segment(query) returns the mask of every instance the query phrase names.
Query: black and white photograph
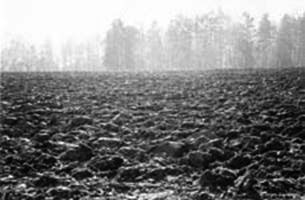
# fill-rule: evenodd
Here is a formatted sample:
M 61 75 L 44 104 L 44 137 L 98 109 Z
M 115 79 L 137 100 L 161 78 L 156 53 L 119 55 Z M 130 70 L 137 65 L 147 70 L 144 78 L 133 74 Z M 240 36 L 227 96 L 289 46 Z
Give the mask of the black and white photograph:
M 0 200 L 305 200 L 305 0 L 47 0 L 0 0 Z

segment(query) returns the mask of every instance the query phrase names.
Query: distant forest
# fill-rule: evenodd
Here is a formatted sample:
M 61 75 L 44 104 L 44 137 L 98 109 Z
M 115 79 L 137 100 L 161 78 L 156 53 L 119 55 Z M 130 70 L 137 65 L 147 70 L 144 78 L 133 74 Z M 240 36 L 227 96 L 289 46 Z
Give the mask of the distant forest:
M 222 12 L 212 12 L 198 17 L 190 18 L 183 16 L 178 16 L 171 20 L 166 29 L 161 29 L 157 22 L 153 22 L 147 30 L 126 24 L 120 19 L 115 19 L 104 37 L 99 36 L 77 43 L 69 40 L 61 44 L 59 53 L 55 53 L 50 40 L 39 46 L 20 39 L 14 39 L 1 46 L 1 71 L 88 71 L 111 70 L 199 70 L 219 68 L 272 68 L 305 67 L 305 13 L 301 16 L 284 15 L 278 25 L 272 23 L 267 14 L 258 19 L 258 24 L 248 13 L 244 13 L 240 21 L 236 22 Z

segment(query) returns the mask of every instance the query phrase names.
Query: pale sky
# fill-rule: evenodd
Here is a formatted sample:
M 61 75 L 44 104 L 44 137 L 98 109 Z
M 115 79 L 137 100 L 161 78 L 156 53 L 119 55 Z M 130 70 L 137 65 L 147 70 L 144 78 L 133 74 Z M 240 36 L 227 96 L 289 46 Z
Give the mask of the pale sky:
M 255 16 L 259 16 L 267 12 L 273 20 L 278 21 L 283 14 L 286 13 L 295 15 L 305 12 L 305 0 L 107 0 L 11 0 L 0 0 L 0 39 L 7 38 L 13 35 L 21 35 L 30 40 L 35 42 L 44 40 L 47 37 L 54 41 L 62 41 L 70 37 L 80 39 L 98 33 L 105 33 L 113 19 L 120 18 L 126 23 L 135 25 L 139 27 L 141 26 L 148 27 L 154 19 L 162 26 L 166 26 L 169 20 L 179 13 L 188 16 L 200 15 L 212 10 L 218 10 L 220 7 L 225 13 L 230 15 L 234 18 L 239 17 L 244 10 Z

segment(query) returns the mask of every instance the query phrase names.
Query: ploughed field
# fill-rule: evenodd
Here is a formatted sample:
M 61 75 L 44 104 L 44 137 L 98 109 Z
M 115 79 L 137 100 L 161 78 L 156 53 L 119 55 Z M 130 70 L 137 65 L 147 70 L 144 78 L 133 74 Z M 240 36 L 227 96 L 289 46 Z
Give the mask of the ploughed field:
M 126 73 L 1 73 L 0 174 L 0 198 L 4 200 L 21 199 L 87 199 L 173 200 L 192 199 L 198 200 L 221 199 L 241 199 L 300 198 L 305 194 L 305 69 L 279 70 L 261 70 L 247 71 L 225 70 L 202 72 Z

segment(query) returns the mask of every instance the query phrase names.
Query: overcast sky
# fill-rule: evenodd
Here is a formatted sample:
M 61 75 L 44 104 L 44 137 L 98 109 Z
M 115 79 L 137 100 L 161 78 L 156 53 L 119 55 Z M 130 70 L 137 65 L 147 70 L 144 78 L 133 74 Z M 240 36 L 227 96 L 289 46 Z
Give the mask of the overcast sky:
M 113 19 L 120 18 L 127 23 L 147 27 L 154 20 L 158 21 L 162 26 L 166 26 L 169 20 L 178 14 L 183 14 L 187 16 L 192 16 L 221 8 L 226 13 L 237 19 L 244 10 L 255 16 L 259 16 L 267 12 L 273 20 L 279 20 L 284 13 L 295 14 L 299 14 L 305 12 L 305 0 L 107 0 L 11 0 L 0 0 L 0 17 L 1 37 L 2 39 L 13 34 L 23 35 L 28 39 L 35 41 L 43 40 L 45 37 L 49 37 L 53 40 L 61 41 L 69 37 L 77 38 L 77 39 L 92 35 L 96 33 L 104 33 L 109 27 Z

